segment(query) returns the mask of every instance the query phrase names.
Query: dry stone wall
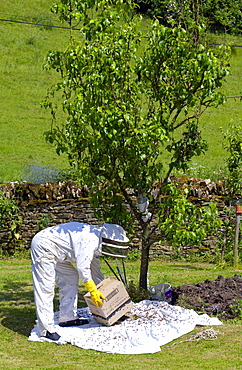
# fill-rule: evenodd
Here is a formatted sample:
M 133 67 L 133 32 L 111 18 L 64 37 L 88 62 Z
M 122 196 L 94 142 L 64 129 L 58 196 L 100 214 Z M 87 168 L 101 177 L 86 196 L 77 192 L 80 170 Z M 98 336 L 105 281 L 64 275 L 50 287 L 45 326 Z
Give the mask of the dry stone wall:
M 82 188 L 73 182 L 69 182 L 57 183 L 47 182 L 44 184 L 34 184 L 25 182 L 21 183 L 16 182 L 12 182 L 1 187 L 0 190 L 4 191 L 9 199 L 14 199 L 19 208 L 19 214 L 22 218 L 22 222 L 18 228 L 19 239 L 12 238 L 12 233 L 10 229 L 0 228 L 0 248 L 3 250 L 8 250 L 11 254 L 18 246 L 25 249 L 29 248 L 32 237 L 42 228 L 54 225 L 61 223 L 74 221 L 85 222 L 92 224 L 98 224 L 88 198 L 88 193 L 86 188 Z
M 0 228 L 0 247 L 2 251 L 8 250 L 10 253 L 19 248 L 28 249 L 32 238 L 39 230 L 45 227 L 67 222 L 74 221 L 84 222 L 92 224 L 98 224 L 88 198 L 88 189 L 80 186 L 73 181 L 59 183 L 47 182 L 43 184 L 36 184 L 25 182 L 12 182 L 1 186 L 0 189 L 6 193 L 9 199 L 15 199 L 19 208 L 19 212 L 22 217 L 22 222 L 18 229 L 19 239 L 12 238 L 12 233 L 10 229 L 5 227 Z M 184 177 L 179 180 L 179 187 L 189 187 L 190 195 L 190 199 L 197 204 L 205 205 L 214 200 L 218 201 L 218 206 L 220 210 L 220 216 L 223 217 L 223 211 L 225 203 L 224 182 L 213 183 L 208 180 L 189 179 Z M 172 248 L 168 245 L 160 246 L 158 243 L 153 245 L 151 253 L 158 255 L 169 254 Z M 212 237 L 203 243 L 206 247 L 213 248 L 215 242 Z M 139 238 L 132 240 L 133 247 L 139 249 Z M 154 192 L 156 191 L 154 186 Z

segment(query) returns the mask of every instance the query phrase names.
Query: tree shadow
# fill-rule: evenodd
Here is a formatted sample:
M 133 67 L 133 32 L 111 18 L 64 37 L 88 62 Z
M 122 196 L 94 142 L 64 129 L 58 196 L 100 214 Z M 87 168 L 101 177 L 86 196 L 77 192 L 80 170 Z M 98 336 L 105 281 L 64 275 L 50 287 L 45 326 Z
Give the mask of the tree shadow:
M 33 290 L 32 286 L 22 282 L 14 281 L 16 282 L 9 281 L 5 281 L 1 292 L 0 293 L 0 309 L 2 318 L 1 324 L 5 327 L 13 331 L 25 336 L 29 336 L 31 330 L 35 322 L 35 312 Z
M 173 264 L 175 265 L 170 265 L 171 268 L 177 269 L 196 270 L 204 270 L 204 268 L 202 267 L 200 267 L 188 264 L 178 264 L 180 265 Z
M 36 322 L 36 314 L 34 302 L 34 297 L 33 286 L 19 281 L 11 282 L 13 281 L 6 281 L 0 294 L 0 311 L 2 319 L 1 324 L 12 331 L 28 337 Z M 79 291 L 78 308 L 87 307 L 83 296 L 85 293 L 81 288 Z M 59 297 L 58 290 L 56 287 L 54 302 L 54 311 L 59 311 Z

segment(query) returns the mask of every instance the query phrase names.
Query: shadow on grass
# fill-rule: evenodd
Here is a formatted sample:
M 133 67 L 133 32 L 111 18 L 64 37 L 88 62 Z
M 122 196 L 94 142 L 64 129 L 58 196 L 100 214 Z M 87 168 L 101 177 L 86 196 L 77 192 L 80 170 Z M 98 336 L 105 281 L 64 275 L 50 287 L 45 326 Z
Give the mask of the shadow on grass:
M 0 310 L 2 319 L 1 324 L 5 327 L 13 331 L 25 336 L 29 336 L 30 332 L 33 327 L 35 323 L 35 312 L 33 292 L 33 288 L 29 285 L 22 282 L 11 282 L 6 281 L 3 286 L 2 290 L 0 293 Z
M 204 270 L 204 267 L 201 267 L 188 264 L 180 264 L 178 265 L 170 265 L 170 267 L 175 269 L 177 270 L 181 269 L 182 270 L 186 269 L 187 270 Z
M 5 327 L 11 330 L 27 337 L 29 336 L 31 331 L 35 325 L 36 315 L 34 301 L 34 296 L 33 289 L 32 285 L 24 284 L 21 282 L 14 282 L 5 282 L 2 290 L 0 293 L 0 310 L 1 324 Z M 83 296 L 86 292 L 81 290 L 79 290 L 78 308 L 87 307 Z M 54 300 L 54 311 L 59 311 L 59 299 L 58 290 L 57 288 Z

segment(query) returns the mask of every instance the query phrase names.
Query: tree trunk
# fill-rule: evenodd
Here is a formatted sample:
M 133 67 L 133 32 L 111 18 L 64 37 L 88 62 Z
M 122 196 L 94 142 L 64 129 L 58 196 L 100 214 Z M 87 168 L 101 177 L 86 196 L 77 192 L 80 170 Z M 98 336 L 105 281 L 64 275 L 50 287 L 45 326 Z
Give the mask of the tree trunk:
M 143 231 L 142 246 L 141 256 L 140 275 L 139 287 L 145 289 L 147 289 L 148 268 L 149 262 L 149 256 L 150 246 L 147 239 L 145 235 L 147 230 L 147 229 Z

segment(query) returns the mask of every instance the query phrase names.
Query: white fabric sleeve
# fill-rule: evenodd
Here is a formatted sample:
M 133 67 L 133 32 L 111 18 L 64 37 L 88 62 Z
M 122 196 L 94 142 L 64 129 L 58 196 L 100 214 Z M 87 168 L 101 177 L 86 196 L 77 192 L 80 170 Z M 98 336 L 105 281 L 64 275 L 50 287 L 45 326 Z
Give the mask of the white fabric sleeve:
M 78 237 L 78 241 L 73 242 L 73 249 L 75 254 L 76 262 L 76 266 L 80 277 L 83 283 L 85 283 L 93 279 L 92 275 L 91 266 L 94 256 L 98 253 L 99 249 L 100 241 L 100 230 L 95 228 L 93 232 L 88 228 L 84 229 Z
M 92 279 L 91 268 L 91 263 L 93 258 L 93 254 L 90 253 L 88 254 L 81 253 L 76 256 L 76 265 L 78 272 L 79 275 L 83 283 L 85 283 L 91 280 Z
M 90 268 L 91 268 L 91 275 L 93 280 L 96 285 L 100 283 L 103 279 L 104 281 L 104 276 L 101 271 L 100 268 L 100 257 L 98 257 L 94 256 L 93 260 L 92 260 Z

